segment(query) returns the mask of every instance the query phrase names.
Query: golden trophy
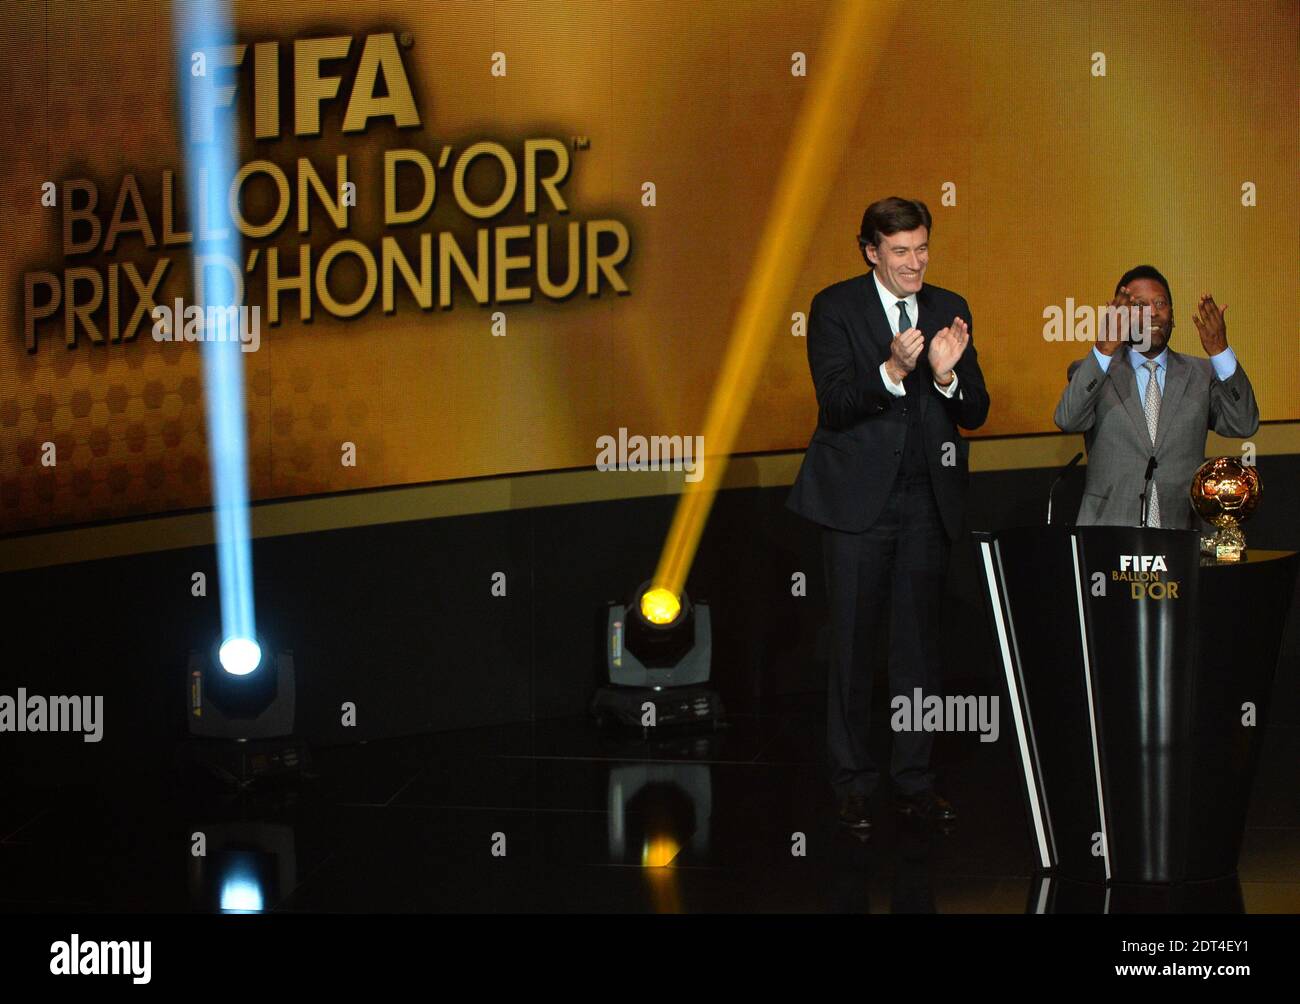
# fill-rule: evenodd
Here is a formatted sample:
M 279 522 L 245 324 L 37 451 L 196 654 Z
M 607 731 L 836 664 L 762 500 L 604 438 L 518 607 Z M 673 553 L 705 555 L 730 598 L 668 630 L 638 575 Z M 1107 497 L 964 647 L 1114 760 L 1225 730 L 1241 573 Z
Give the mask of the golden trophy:
M 1202 540 L 1202 551 L 1212 555 L 1218 562 L 1235 562 L 1241 560 L 1247 544 L 1240 526 L 1257 507 L 1261 490 L 1259 477 L 1255 468 L 1234 457 L 1223 456 L 1207 460 L 1196 472 L 1191 483 L 1190 494 L 1192 505 L 1201 518 L 1217 528 L 1217 533 Z

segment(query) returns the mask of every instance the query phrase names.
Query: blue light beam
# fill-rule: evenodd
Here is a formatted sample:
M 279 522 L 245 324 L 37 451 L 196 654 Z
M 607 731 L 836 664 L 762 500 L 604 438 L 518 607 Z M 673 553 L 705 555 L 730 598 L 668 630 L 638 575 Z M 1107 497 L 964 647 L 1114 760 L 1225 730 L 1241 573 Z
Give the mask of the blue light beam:
M 230 181 L 234 177 L 237 148 L 235 89 L 232 67 L 238 63 L 227 5 L 219 0 L 183 0 L 174 6 L 180 96 L 189 106 L 180 117 L 186 131 L 181 147 L 187 151 L 186 176 L 193 236 L 194 302 L 213 316 L 211 308 L 239 307 L 243 298 L 239 239 L 226 202 Z M 239 339 L 216 339 L 206 323 L 202 344 L 210 472 L 212 485 L 223 647 L 245 652 L 256 637 L 253 591 L 242 351 Z M 180 317 L 172 321 L 179 331 Z

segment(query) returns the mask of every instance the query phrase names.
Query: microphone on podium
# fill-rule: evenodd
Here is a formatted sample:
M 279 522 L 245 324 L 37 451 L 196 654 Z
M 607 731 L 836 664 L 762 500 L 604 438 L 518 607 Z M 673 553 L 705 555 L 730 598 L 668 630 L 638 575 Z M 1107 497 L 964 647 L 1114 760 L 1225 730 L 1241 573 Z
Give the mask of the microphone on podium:
M 1141 501 L 1141 517 L 1140 528 L 1146 528 L 1148 524 L 1148 515 L 1150 484 L 1155 470 L 1158 466 L 1155 456 L 1153 454 L 1149 459 L 1144 478 L 1144 488 L 1140 497 Z
M 1047 524 L 1050 525 L 1052 521 L 1052 508 L 1053 496 L 1055 489 L 1059 483 L 1068 472 L 1077 465 L 1084 455 L 1082 451 L 1077 453 L 1069 462 L 1060 469 L 1049 490 L 1047 514 Z

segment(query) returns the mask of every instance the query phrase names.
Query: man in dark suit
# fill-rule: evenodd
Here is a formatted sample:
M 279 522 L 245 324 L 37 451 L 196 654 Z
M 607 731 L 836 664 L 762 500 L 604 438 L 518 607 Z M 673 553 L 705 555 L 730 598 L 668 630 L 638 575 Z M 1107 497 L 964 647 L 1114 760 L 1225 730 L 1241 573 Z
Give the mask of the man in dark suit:
M 1259 426 L 1259 412 L 1251 383 L 1227 341 L 1225 307 L 1219 308 L 1210 294 L 1202 293 L 1193 317 L 1207 359 L 1184 355 L 1167 347 L 1174 327 L 1172 296 L 1166 278 L 1153 266 L 1141 264 L 1120 278 L 1102 336 L 1084 358 L 1071 363 L 1054 418 L 1062 432 L 1083 432 L 1088 455 L 1086 482 L 1076 525 L 1140 525 L 1148 461 L 1157 461 L 1147 497 L 1147 523 L 1151 527 L 1209 529 L 1196 515 L 1190 503 L 1190 485 L 1197 468 L 1204 462 L 1207 430 L 1231 437 L 1251 437 Z M 1129 330 L 1128 313 L 1131 307 L 1152 311 L 1146 330 Z
M 970 448 L 956 428 L 977 429 L 988 417 L 989 399 L 970 334 L 972 319 L 966 300 L 953 292 L 924 283 L 932 215 L 920 201 L 888 198 L 867 207 L 857 241 L 871 272 L 830 285 L 813 297 L 806 344 L 819 410 L 818 423 L 787 502 L 789 508 L 821 525 L 832 629 L 828 690 L 828 754 L 841 822 L 862 834 L 870 830 L 868 803 L 881 775 L 868 750 L 871 652 L 880 647 L 885 623 L 889 625 L 889 678 L 891 695 L 912 699 L 916 687 L 927 697 L 940 693 L 940 614 L 951 543 L 962 533 Z M 953 806 L 935 791 L 929 766 L 932 732 L 896 732 L 890 769 L 897 811 L 929 820 L 955 820 Z

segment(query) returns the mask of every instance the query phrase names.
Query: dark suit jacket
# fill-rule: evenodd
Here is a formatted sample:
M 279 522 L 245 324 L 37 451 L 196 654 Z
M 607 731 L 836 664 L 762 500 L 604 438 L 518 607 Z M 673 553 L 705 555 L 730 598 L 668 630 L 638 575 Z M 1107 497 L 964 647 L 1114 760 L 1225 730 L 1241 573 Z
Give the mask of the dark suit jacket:
M 961 295 L 925 283 L 918 295 L 918 318 L 914 323 L 924 334 L 925 346 L 917 363 L 921 393 L 895 397 L 886 389 L 878 368 L 889 357 L 893 328 L 881 304 L 871 272 L 824 288 L 812 300 L 807 338 L 809 362 L 819 408 L 819 418 L 786 506 L 811 520 L 837 530 L 861 532 L 878 518 L 899 471 L 907 430 L 904 406 L 921 406 L 923 446 L 936 499 L 949 537 L 956 539 L 961 533 L 969 474 L 969 445 L 956 428 L 977 429 L 987 419 L 989 399 L 977 358 L 969 307 Z M 971 326 L 972 338 L 956 367 L 960 392 L 950 400 L 935 388 L 926 353 L 933 335 L 959 315 Z M 951 467 L 943 464 L 946 453 L 955 459 Z

